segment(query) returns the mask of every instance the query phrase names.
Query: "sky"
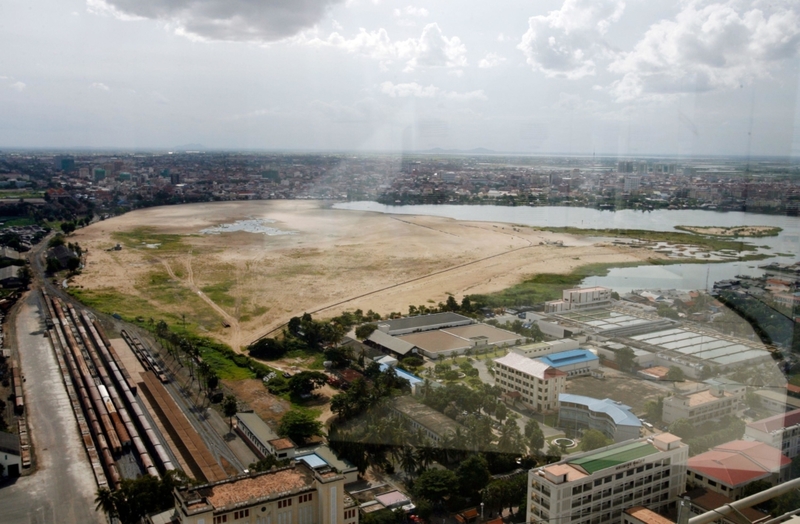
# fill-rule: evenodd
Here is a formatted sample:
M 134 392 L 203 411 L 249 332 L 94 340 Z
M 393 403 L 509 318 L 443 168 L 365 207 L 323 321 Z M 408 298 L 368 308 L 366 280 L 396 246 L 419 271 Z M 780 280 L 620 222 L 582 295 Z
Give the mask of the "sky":
M 224 149 L 387 151 L 485 148 L 500 152 L 590 155 L 800 155 L 798 52 L 800 45 L 800 1 L 645 0 L 429 0 L 424 2 L 379 0 L 0 0 L 0 148 L 83 148 L 170 149 L 190 145 Z

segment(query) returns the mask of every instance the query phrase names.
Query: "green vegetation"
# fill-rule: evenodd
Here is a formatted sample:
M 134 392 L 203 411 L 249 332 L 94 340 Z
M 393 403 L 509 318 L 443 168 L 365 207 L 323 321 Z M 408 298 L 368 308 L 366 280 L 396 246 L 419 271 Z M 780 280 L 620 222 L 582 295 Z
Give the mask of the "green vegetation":
M 688 233 L 683 233 L 628 229 L 586 229 L 571 227 L 547 227 L 539 229 L 560 233 L 583 236 L 592 236 L 636 239 L 653 242 L 667 242 L 673 244 L 695 245 L 715 251 L 726 249 L 738 252 L 743 251 L 752 251 L 756 249 L 755 245 L 736 240 L 728 240 L 717 237 L 702 236 Z
M 299 408 L 295 408 L 283 415 L 277 432 L 282 436 L 290 438 L 292 441 L 300 445 L 312 437 L 322 435 L 322 424 L 316 420 L 318 414 L 310 410 L 304 410 Z
M 783 229 L 779 227 L 751 226 L 738 226 L 734 227 L 712 226 L 675 226 L 676 230 L 715 237 L 735 238 L 736 237 L 751 237 L 755 238 L 760 237 L 777 236 Z M 722 233 L 716 233 L 711 231 L 720 230 L 725 231 Z M 752 227 L 759 228 L 756 230 L 751 230 Z
M 581 438 L 581 442 L 580 446 L 581 450 L 585 452 L 607 446 L 613 443 L 613 440 L 608 438 L 600 431 L 593 429 L 589 429 L 584 431 Z
M 173 490 L 178 487 L 188 485 L 191 481 L 180 471 L 169 471 L 161 479 L 148 475 L 144 475 L 134 479 L 123 479 L 120 488 L 113 492 L 106 488 L 101 488 L 97 491 L 95 502 L 97 511 L 102 511 L 109 517 L 116 518 L 123 524 L 131 524 L 141 522 L 145 515 L 165 510 L 174 506 Z
M 201 288 L 202 292 L 206 294 L 213 302 L 222 307 L 233 308 L 235 307 L 235 298 L 229 294 L 230 291 L 233 285 L 233 281 L 224 280 L 211 285 L 205 286 Z
M 707 451 L 713 447 L 723 443 L 742 438 L 745 430 L 745 422 L 733 416 L 727 416 L 716 422 L 711 421 L 696 425 L 692 424 L 686 419 L 678 419 L 669 426 L 669 432 L 682 438 L 689 447 L 690 455 L 693 456 Z
M 182 244 L 187 235 L 155 233 L 154 228 L 140 227 L 131 231 L 123 232 L 116 232 L 112 233 L 112 238 L 126 247 L 131 248 L 142 248 L 149 249 L 144 245 L 158 245 L 154 250 L 161 254 L 172 251 L 188 251 L 188 246 Z

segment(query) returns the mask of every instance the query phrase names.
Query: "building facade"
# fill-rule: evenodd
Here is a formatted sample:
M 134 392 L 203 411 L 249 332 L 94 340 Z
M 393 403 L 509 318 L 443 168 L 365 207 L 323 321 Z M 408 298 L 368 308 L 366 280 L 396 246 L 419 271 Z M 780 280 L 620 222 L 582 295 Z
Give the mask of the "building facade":
M 254 413 L 237 413 L 235 416 L 236 424 L 235 428 L 237 432 L 254 452 L 261 458 L 271 455 L 280 460 L 290 459 L 295 456 L 296 445 L 289 438 L 280 438 L 274 432 L 259 416 Z
M 611 289 L 599 286 L 585 288 L 577 288 L 569 289 L 562 291 L 562 300 L 549 301 L 545 303 L 545 313 L 557 313 L 561 312 L 588 309 L 607 306 L 611 303 Z
M 658 512 L 666 510 L 685 489 L 685 466 L 688 455 L 688 446 L 677 437 L 668 433 L 662 433 L 656 437 L 618 444 L 574 456 L 556 463 L 534 469 L 529 472 L 527 522 L 548 522 L 560 524 L 596 524 L 621 522 L 623 511 L 628 508 L 642 506 Z
M 515 353 L 510 353 L 494 360 L 494 365 L 496 384 L 502 390 L 505 397 L 520 403 L 532 410 L 544 412 L 557 410 L 558 405 L 558 396 L 565 390 L 567 374 L 537 360 L 531 359 Z
M 576 350 L 563 351 L 539 358 L 537 360 L 554 368 L 566 373 L 568 377 L 588 375 L 594 370 L 599 369 L 600 365 L 598 356 L 586 349 L 574 349 Z
M 746 426 L 744 438 L 764 443 L 778 449 L 791 460 L 800 454 L 800 408 L 786 413 L 777 415 L 753 422 Z
M 358 509 L 356 503 L 344 490 L 344 477 L 332 471 L 314 471 L 302 463 L 297 463 L 291 466 L 271 471 L 232 478 L 209 484 L 175 489 L 175 508 L 170 518 L 182 524 L 221 524 L 225 523 L 248 524 L 358 524 Z
M 685 419 L 694 424 L 717 419 L 733 414 L 739 409 L 739 402 L 736 396 L 717 386 L 687 394 L 676 395 L 664 399 L 662 420 L 668 424 L 680 419 Z
M 577 434 L 579 430 L 588 429 L 594 429 L 602 432 L 606 437 L 618 442 L 639 438 L 641 434 L 642 423 L 631 411 L 630 407 L 609 399 L 597 399 L 585 396 L 562 393 L 559 397 L 559 410 L 558 427 L 569 430 L 574 430 Z

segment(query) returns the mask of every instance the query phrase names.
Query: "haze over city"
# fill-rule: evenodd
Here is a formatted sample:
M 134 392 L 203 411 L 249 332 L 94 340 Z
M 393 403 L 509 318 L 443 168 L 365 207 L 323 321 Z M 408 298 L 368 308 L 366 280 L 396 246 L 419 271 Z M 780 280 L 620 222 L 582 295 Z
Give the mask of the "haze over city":
M 795 1 L 694 1 L 659 3 L 636 0 L 504 2 L 501 7 L 485 2 L 428 2 L 424 4 L 370 0 L 249 1 L 197 0 L 177 3 L 160 0 L 43 0 L 35 5 L 19 0 L 5 0 L 0 28 L 0 148 L 174 148 L 185 144 L 205 148 L 405 151 L 438 148 L 467 150 L 479 147 L 501 152 L 642 155 L 789 155 L 797 153 L 797 51 L 800 38 L 800 17 Z

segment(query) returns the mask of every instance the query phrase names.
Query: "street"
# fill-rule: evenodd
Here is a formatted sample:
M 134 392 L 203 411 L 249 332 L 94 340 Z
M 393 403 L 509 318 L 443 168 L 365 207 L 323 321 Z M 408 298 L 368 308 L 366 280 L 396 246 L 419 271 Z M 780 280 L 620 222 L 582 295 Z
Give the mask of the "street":
M 1 522 L 10 524 L 35 523 L 39 524 L 52 523 L 80 524 L 106 522 L 101 513 L 95 512 L 94 500 L 97 487 L 88 461 L 56 359 L 48 338 L 43 336 L 43 321 L 39 312 L 40 302 L 38 292 L 30 292 L 22 301 L 16 320 L 16 340 L 22 367 L 26 380 L 24 386 L 29 427 L 38 471 L 29 476 L 18 478 L 15 483 L 0 488 L 0 506 L 2 510 Z

